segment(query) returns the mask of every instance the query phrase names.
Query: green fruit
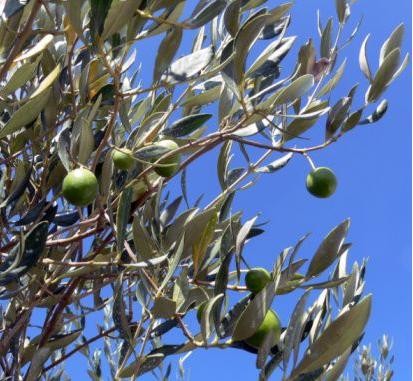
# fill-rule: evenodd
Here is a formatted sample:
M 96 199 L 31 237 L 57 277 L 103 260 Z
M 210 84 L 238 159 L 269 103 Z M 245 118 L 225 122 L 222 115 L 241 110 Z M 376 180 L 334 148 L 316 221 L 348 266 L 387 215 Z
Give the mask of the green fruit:
M 163 166 L 156 166 L 154 169 L 157 174 L 163 177 L 169 177 L 175 174 L 179 167 L 180 163 L 180 154 L 176 154 L 168 157 L 162 160 L 156 164 L 160 164 Z M 170 151 L 180 148 L 174 141 L 170 140 L 163 140 L 154 144 L 160 147 L 166 148 Z M 165 153 L 162 155 L 161 156 L 165 155 Z M 157 159 L 153 160 L 156 161 Z
M 253 293 L 259 293 L 271 280 L 271 276 L 269 272 L 265 269 L 263 268 L 255 268 L 248 271 L 245 277 L 245 282 L 248 289 L 249 290 Z
M 337 180 L 332 170 L 326 167 L 319 167 L 310 172 L 307 177 L 306 182 L 306 186 L 309 192 L 313 195 L 320 198 L 326 198 L 331 196 L 335 192 L 337 185 Z
M 125 148 L 123 149 L 115 149 L 113 152 L 112 156 L 113 162 L 115 167 L 122 170 L 127 170 L 131 168 L 134 164 L 134 160 L 133 155 L 131 150 Z
M 305 278 L 305 276 L 301 274 L 297 273 L 296 273 L 291 276 L 291 277 L 284 285 L 278 288 L 277 289 L 276 294 L 279 295 L 286 294 L 293 291 L 294 290 L 302 283 Z
M 98 183 L 94 173 L 89 170 L 85 168 L 77 168 L 77 169 L 70 171 L 66 176 L 63 181 L 62 190 L 63 196 L 71 203 L 77 206 L 85 206 L 93 202 L 96 197 L 98 190 Z
M 266 314 L 263 321 L 254 334 L 249 338 L 245 340 L 247 344 L 253 347 L 258 348 L 261 346 L 266 336 L 270 331 L 274 331 L 274 341 L 272 345 L 273 346 L 279 342 L 281 333 L 281 323 L 279 318 L 277 314 L 273 310 L 269 310 Z
M 198 305 L 196 316 L 199 323 L 201 322 L 203 313 L 206 305 L 206 302 L 201 303 L 199 306 Z

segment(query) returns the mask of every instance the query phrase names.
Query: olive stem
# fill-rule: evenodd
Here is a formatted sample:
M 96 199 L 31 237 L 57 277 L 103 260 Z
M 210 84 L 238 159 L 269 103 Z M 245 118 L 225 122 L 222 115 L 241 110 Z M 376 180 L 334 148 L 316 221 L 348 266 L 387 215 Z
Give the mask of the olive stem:
M 310 156 L 306 153 L 303 153 L 303 156 L 306 158 L 310 165 L 313 171 L 314 169 L 315 171 L 316 167 L 313 161 Z

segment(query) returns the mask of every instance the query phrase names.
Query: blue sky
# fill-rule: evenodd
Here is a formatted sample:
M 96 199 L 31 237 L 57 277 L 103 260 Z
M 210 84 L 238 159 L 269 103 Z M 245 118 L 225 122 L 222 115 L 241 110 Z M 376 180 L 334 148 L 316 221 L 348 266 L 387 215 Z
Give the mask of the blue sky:
M 237 195 L 233 210 L 243 209 L 245 220 L 261 212 L 260 221 L 268 221 L 265 234 L 249 242 L 245 252 L 249 264 L 271 266 L 277 254 L 284 248 L 293 244 L 308 231 L 312 233 L 302 249 L 302 256 L 310 256 L 329 230 L 349 216 L 352 222 L 348 240 L 353 243 L 348 261 L 361 261 L 363 257 L 369 257 L 366 280 L 366 291 L 374 294 L 373 312 L 364 341 L 375 343 L 384 332 L 394 338 L 395 380 L 411 380 L 411 123 L 411 80 L 410 67 L 385 94 L 390 104 L 388 112 L 379 123 L 368 126 L 360 126 L 332 146 L 311 156 L 317 165 L 331 167 L 336 173 L 339 184 L 336 194 L 329 199 L 316 199 L 307 193 L 304 184 L 309 165 L 302 157 L 295 157 L 285 169 L 272 175 L 263 176 L 256 186 Z M 360 82 L 359 93 L 363 94 L 367 84 L 358 67 L 358 53 L 361 42 L 367 33 L 372 34 L 368 51 L 373 70 L 377 70 L 378 54 L 381 45 L 393 29 L 402 21 L 406 24 L 405 52 L 411 45 L 411 3 L 405 0 L 393 0 L 390 6 L 387 0 L 357 1 L 353 6 L 347 36 L 363 14 L 364 20 L 358 35 L 350 46 L 343 51 L 339 63 L 348 56 L 347 70 L 343 80 L 334 93 L 336 99 L 348 91 L 354 83 Z M 187 379 L 199 381 L 214 379 L 235 380 L 254 380 L 257 375 L 254 356 L 237 350 L 201 350 L 192 354 L 186 362 Z M 334 0 L 298 0 L 293 10 L 289 35 L 295 34 L 299 36 L 294 48 L 282 65 L 284 74 L 291 72 L 298 48 L 311 36 L 318 44 L 316 26 L 316 9 L 320 8 L 323 21 L 335 13 Z M 219 192 L 215 169 L 216 152 L 212 152 L 190 168 L 188 172 L 190 198 L 194 201 L 200 193 L 205 193 L 204 204 Z M 142 61 L 143 77 L 151 78 L 155 52 L 151 43 L 138 46 L 138 60 Z M 276 299 L 275 306 L 285 325 L 298 294 L 289 297 Z M 323 124 L 314 127 L 311 143 L 321 142 L 323 130 Z M 76 369 L 78 358 L 68 362 L 70 374 Z M 179 52 L 190 52 L 189 39 Z M 280 2 L 269 0 L 267 4 L 270 8 Z M 144 85 L 149 85 L 151 81 L 144 81 Z

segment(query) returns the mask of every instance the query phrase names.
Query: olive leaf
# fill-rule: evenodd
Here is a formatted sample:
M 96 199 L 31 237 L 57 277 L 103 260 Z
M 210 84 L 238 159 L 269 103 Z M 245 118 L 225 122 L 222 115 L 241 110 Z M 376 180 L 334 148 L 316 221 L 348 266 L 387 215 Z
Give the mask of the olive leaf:
M 193 114 L 195 115 L 190 115 L 180 119 L 176 121 L 168 128 L 163 130 L 164 135 L 176 138 L 188 135 L 195 131 L 204 125 L 204 123 L 212 117 L 212 114 Z
M 264 289 L 254 296 L 254 297 L 242 313 L 237 322 L 232 336 L 232 341 L 239 341 L 244 340 L 252 336 L 256 331 L 264 319 L 265 316 L 271 305 L 275 295 L 275 285 L 274 281 L 270 281 Z
M 112 0 L 109 9 L 105 18 L 103 27 L 103 31 L 100 37 L 104 40 L 110 37 L 128 24 L 128 23 L 133 17 L 134 11 L 140 7 L 142 0 Z
M 328 363 L 328 362 L 341 355 L 356 342 L 364 330 L 370 315 L 372 298 L 369 294 L 353 307 L 344 312 L 335 320 L 331 322 L 325 330 L 312 344 L 304 357 L 290 375 L 289 380 L 292 380 L 301 374 L 314 371 Z
M 306 277 L 310 278 L 319 274 L 329 267 L 334 261 L 337 257 L 343 244 L 349 228 L 350 224 L 350 220 L 348 219 L 343 222 L 330 231 L 321 244 L 317 250 L 310 263 L 309 267 L 307 271 Z
M 281 169 L 286 166 L 293 156 L 293 153 L 288 153 L 280 158 L 265 166 L 257 169 L 256 172 L 261 173 L 272 173 L 277 171 Z
M 374 123 L 380 120 L 386 113 L 388 109 L 388 101 L 384 99 L 379 104 L 374 112 L 361 121 L 357 123 L 361 125 L 367 124 Z
M 350 15 L 350 7 L 347 0 L 336 0 L 336 10 L 338 19 L 341 24 L 344 24 Z
M 123 190 L 120 196 L 119 205 L 117 210 L 116 219 L 116 238 L 118 254 L 122 252 L 124 246 L 124 242 L 126 234 L 126 229 L 130 216 L 131 203 L 133 191 L 131 185 Z
M 216 0 L 207 3 L 204 7 L 194 12 L 189 19 L 184 22 L 192 28 L 198 28 L 202 26 L 207 23 L 220 14 L 223 9 L 225 8 L 227 4 L 225 0 Z
M 161 296 L 158 297 L 154 299 L 154 305 L 151 312 L 152 312 L 155 318 L 160 319 L 158 318 L 168 319 L 175 315 L 176 308 L 177 306 L 175 301 L 167 297 Z
M 286 104 L 291 102 L 304 95 L 314 84 L 314 79 L 313 75 L 309 74 L 305 74 L 292 82 L 276 94 L 272 103 L 273 105 L 277 105 Z
M 380 52 L 379 63 L 381 66 L 384 60 L 387 56 L 390 53 L 395 49 L 400 48 L 402 44 L 403 36 L 405 31 L 405 27 L 403 23 L 401 23 L 394 29 L 389 37 L 382 46 Z
M 388 54 L 387 54 L 374 77 L 370 86 L 366 94 L 366 102 L 376 102 L 391 82 L 393 78 L 397 71 L 399 65 L 401 52 L 399 48 L 397 48 Z
M 9 121 L 8 121 L 0 131 L 0 139 L 1 139 L 15 132 L 36 119 L 47 104 L 51 91 L 50 89 L 46 89 L 35 97 L 29 99 L 15 112 L 13 114 Z
M 25 63 L 18 67 L 6 84 L 0 91 L 1 95 L 5 97 L 18 89 L 34 77 L 37 68 L 39 64 L 40 60 L 38 57 L 35 61 Z
M 366 53 L 367 43 L 369 39 L 370 35 L 371 34 L 368 34 L 363 41 L 360 49 L 359 56 L 359 63 L 361 70 L 368 80 L 371 82 L 373 77 L 372 76 L 367 57 Z
M 181 43 L 182 37 L 182 30 L 179 28 L 171 28 L 166 35 L 160 44 L 156 58 L 154 68 L 154 75 L 153 73 L 154 82 L 157 82 L 165 71 L 170 65 Z
M 172 63 L 168 70 L 161 78 L 161 80 L 171 85 L 174 84 L 185 81 L 189 79 L 198 73 L 207 66 L 210 62 L 213 56 L 214 51 L 212 47 L 208 47 L 188 55 L 181 58 Z

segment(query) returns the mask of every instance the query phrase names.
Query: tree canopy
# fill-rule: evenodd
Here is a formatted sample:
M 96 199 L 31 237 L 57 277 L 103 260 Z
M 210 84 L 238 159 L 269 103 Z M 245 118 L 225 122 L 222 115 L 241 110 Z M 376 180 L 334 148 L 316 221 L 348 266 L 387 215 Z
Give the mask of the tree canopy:
M 264 177 L 285 169 L 295 156 L 304 156 L 309 162 L 308 190 L 317 197 L 329 197 L 337 186 L 333 171 L 315 167 L 310 154 L 337 143 L 362 125 L 378 122 L 389 108 L 384 92 L 408 65 L 408 57 L 401 54 L 404 25 L 397 26 L 378 52 L 378 69 L 373 73 L 367 53 L 368 35 L 359 48 L 359 66 L 366 79 L 365 84 L 350 83 L 348 92 L 339 96 L 332 90 L 345 78 L 346 60 L 341 51 L 356 37 L 361 21 L 350 26 L 352 1 L 336 0 L 336 14 L 325 21 L 318 18 L 318 33 L 301 46 L 292 68 L 282 64 L 297 40 L 289 33 L 291 2 L 271 6 L 264 0 L 67 0 L 0 1 L 0 204 L 0 307 L 0 374 L 2 379 L 57 380 L 68 378 L 63 365 L 69 357 L 83 352 L 82 365 L 93 380 L 105 379 L 101 363 L 106 362 L 112 379 L 136 378 L 150 371 L 159 379 L 168 380 L 174 360 L 202 347 L 253 352 L 260 381 L 269 379 L 279 366 L 283 381 L 337 380 L 360 343 L 370 315 L 372 295 L 364 295 L 366 261 L 349 265 L 348 218 L 330 229 L 310 258 L 300 255 L 307 234 L 275 256 L 272 268 L 252 273 L 253 263 L 245 255 L 244 246 L 265 231 L 258 216 L 247 220 L 232 205 L 235 195 Z M 186 169 L 201 156 L 214 150 L 218 151 L 214 165 L 220 187 L 212 200 L 189 202 Z M 149 39 L 156 54 L 150 87 L 144 87 L 136 48 Z M 288 321 L 280 321 L 272 308 L 274 299 L 282 303 L 283 295 L 300 290 Z M 302 136 L 314 126 L 325 128 L 323 141 L 309 141 Z M 181 55 L 183 39 L 191 38 L 190 49 Z M 234 155 L 244 158 L 244 166 L 234 166 Z M 371 361 L 369 349 L 364 348 L 363 361 Z M 365 101 L 359 103 L 354 95 L 363 92 Z M 384 381 L 392 374 L 383 372 Z M 90 349 L 98 342 L 101 349 Z M 174 180 L 179 187 L 169 188 Z

